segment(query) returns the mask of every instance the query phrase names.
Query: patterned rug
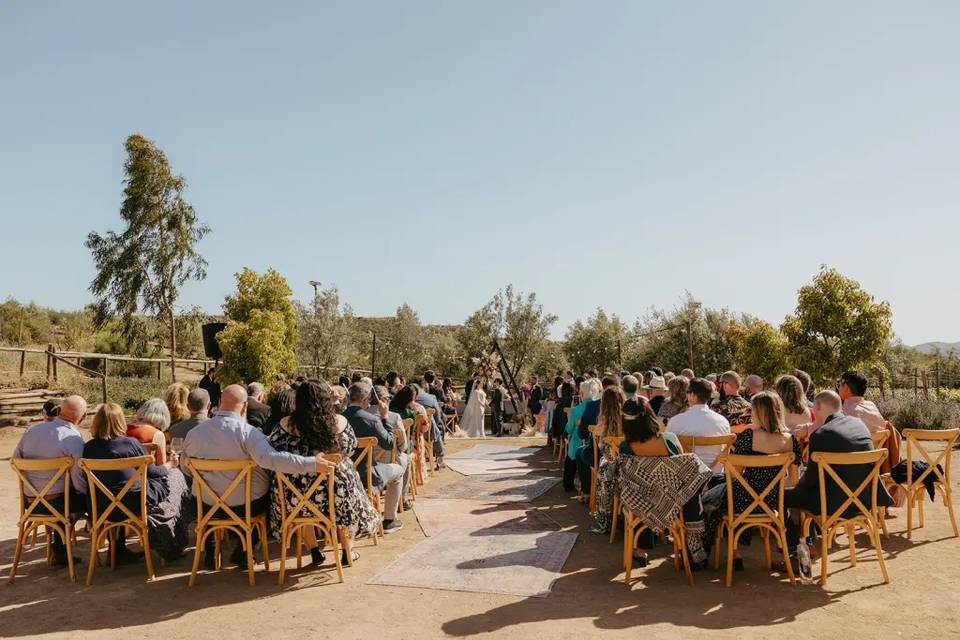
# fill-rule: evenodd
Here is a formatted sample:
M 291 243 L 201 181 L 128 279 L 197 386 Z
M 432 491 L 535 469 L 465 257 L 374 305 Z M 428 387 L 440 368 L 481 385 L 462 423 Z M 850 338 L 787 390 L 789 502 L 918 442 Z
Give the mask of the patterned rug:
M 462 499 L 497 503 L 512 502 L 530 502 L 542 495 L 562 480 L 555 475 L 549 476 L 530 474 L 507 475 L 469 475 L 460 480 L 442 487 L 423 498 Z
M 414 504 L 414 512 L 425 536 L 430 537 L 449 531 L 465 532 L 486 530 L 494 527 L 513 530 L 555 531 L 561 526 L 547 514 L 522 503 L 486 503 L 473 500 L 441 499 L 418 499 Z
M 449 531 L 432 537 L 403 554 L 369 581 L 373 584 L 490 593 L 498 593 L 529 597 L 547 597 L 552 584 L 556 580 L 577 538 L 576 533 L 558 531 L 536 532 L 497 528 L 473 533 Z
M 465 450 L 445 456 L 445 460 L 470 459 L 511 460 L 523 459 L 534 455 L 539 452 L 545 449 L 542 447 L 520 447 L 486 444 L 480 444 Z
M 536 470 L 536 467 L 531 466 L 527 461 L 520 459 L 507 459 L 473 458 L 455 459 L 445 458 L 445 464 L 451 469 L 465 476 L 499 474 L 517 475 Z

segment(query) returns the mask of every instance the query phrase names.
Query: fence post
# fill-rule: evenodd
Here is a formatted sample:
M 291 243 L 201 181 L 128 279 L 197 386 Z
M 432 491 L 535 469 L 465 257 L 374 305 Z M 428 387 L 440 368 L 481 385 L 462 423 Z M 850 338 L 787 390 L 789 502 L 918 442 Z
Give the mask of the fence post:
M 21 352 L 20 356 L 19 373 L 19 377 L 22 379 L 24 375 L 25 367 L 25 361 L 26 351 L 25 349 Z
M 52 358 L 51 357 L 50 352 L 52 349 L 52 345 L 48 344 L 46 355 L 46 379 L 49 381 L 51 377 L 52 368 L 51 363 Z
M 885 394 L 884 377 L 882 371 L 880 371 L 878 376 L 881 396 L 883 398 L 885 398 Z
M 58 363 L 56 357 L 51 356 L 53 377 L 54 382 L 58 382 Z M 56 353 L 56 348 L 54 345 L 50 345 L 51 354 Z
M 108 398 L 107 381 L 107 377 L 105 372 L 101 379 L 102 383 L 102 401 L 104 404 L 107 403 Z
M 926 400 L 929 400 L 928 385 L 928 373 L 925 369 L 921 374 L 921 381 L 924 395 Z
M 913 373 L 914 392 L 915 398 L 918 397 L 918 370 L 915 366 Z
M 157 362 L 157 380 L 160 381 L 161 379 L 161 362 Z
M 936 381 L 935 379 L 937 397 L 940 398 L 941 396 L 941 371 L 939 357 L 936 363 Z

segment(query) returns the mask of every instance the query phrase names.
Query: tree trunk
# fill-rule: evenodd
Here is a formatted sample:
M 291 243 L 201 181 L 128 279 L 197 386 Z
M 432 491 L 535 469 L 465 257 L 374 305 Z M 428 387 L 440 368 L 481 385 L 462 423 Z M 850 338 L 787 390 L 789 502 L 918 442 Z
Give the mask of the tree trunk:
M 168 310 L 168 316 L 170 336 L 170 359 L 171 381 L 176 382 L 176 329 L 174 312 L 172 306 Z

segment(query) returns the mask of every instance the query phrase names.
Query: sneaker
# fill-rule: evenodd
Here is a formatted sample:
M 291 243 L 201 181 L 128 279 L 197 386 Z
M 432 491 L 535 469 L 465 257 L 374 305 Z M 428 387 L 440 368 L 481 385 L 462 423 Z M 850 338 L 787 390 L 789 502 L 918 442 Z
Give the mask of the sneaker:
M 391 520 L 385 520 L 383 523 L 383 530 L 385 534 L 389 534 L 394 533 L 398 531 L 403 528 L 403 523 L 396 519 Z
M 608 528 L 603 527 L 599 524 L 595 524 L 589 528 L 589 532 L 594 534 L 601 535 L 609 535 L 610 532 Z

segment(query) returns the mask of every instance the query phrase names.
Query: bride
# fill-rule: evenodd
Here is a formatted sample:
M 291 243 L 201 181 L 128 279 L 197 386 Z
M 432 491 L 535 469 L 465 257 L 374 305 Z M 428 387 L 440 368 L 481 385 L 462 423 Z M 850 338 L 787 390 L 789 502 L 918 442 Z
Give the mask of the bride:
M 484 418 L 487 405 L 486 395 L 482 388 L 482 383 L 478 380 L 474 385 L 470 395 L 462 417 L 460 421 L 460 427 L 465 437 L 476 438 L 485 438 Z

